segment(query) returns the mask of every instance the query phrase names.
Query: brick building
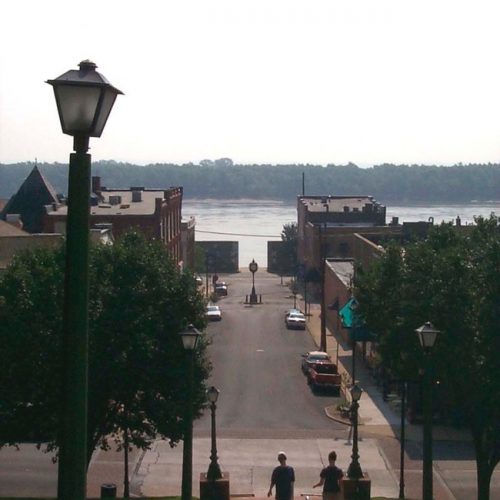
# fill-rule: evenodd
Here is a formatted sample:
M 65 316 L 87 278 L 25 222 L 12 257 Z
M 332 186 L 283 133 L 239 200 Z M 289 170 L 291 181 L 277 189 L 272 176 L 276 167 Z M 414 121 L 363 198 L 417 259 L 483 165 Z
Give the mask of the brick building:
M 298 262 L 306 269 L 314 268 L 319 269 L 321 265 L 322 249 L 326 258 L 351 258 L 365 262 L 375 257 L 381 250 L 375 242 L 381 237 L 386 237 L 392 233 L 397 234 L 401 231 L 399 226 L 386 225 L 386 207 L 379 203 L 370 196 L 299 196 L 297 205 L 298 219 Z
M 167 189 L 147 189 L 143 187 L 132 187 L 128 189 L 113 189 L 102 186 L 100 177 L 92 177 L 92 191 L 90 203 L 90 227 L 105 224 L 111 224 L 113 236 L 117 238 L 128 230 L 135 228 L 143 233 L 148 238 L 155 238 L 163 243 L 178 266 L 183 264 L 181 233 L 181 219 L 183 191 L 182 187 L 171 187 Z M 67 211 L 67 205 L 55 204 L 46 206 L 46 213 L 43 220 L 43 226 L 44 232 L 52 232 L 65 234 Z

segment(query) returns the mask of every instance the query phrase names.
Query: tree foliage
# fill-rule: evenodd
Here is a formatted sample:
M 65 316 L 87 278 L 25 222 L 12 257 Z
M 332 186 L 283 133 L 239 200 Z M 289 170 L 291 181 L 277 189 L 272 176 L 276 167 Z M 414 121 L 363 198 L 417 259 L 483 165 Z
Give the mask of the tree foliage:
M 108 448 L 110 435 L 122 446 L 125 431 L 129 443 L 146 449 L 157 435 L 177 442 L 183 435 L 188 376 L 188 367 L 179 334 L 190 322 L 199 328 L 205 327 L 203 298 L 198 294 L 193 276 L 180 273 L 159 242 L 147 242 L 140 234 L 129 233 L 111 246 L 92 246 L 90 259 L 88 441 L 88 459 L 96 447 Z M 19 255 L 0 280 L 0 336 L 3 345 L 0 351 L 2 399 L 2 422 L 0 434 L 0 444 L 12 444 L 28 438 L 38 443 L 49 442 L 49 450 L 57 447 L 57 419 L 61 381 L 61 356 L 64 252 L 62 248 L 55 251 L 38 249 Z M 198 416 L 205 400 L 204 382 L 208 376 L 209 366 L 206 357 L 206 342 L 202 339 L 195 358 L 194 414 Z
M 497 200 L 500 181 L 500 164 L 485 164 L 455 165 L 447 167 L 416 165 L 401 165 L 383 164 L 368 168 L 360 168 L 353 164 L 327 166 L 303 164 L 273 165 L 250 165 L 234 164 L 228 157 L 215 160 L 201 160 L 198 165 L 191 163 L 180 165 L 165 163 L 142 166 L 112 161 L 93 162 L 93 173 L 102 177 L 102 186 L 117 187 L 142 186 L 155 188 L 175 185 L 183 186 L 185 196 L 189 198 L 210 198 L 221 199 L 236 198 L 271 199 L 293 201 L 302 191 L 302 173 L 305 177 L 306 194 L 332 194 L 339 195 L 370 194 L 383 203 L 467 203 L 473 200 L 484 201 Z M 7 198 L 16 192 L 33 167 L 32 162 L 7 165 L 0 163 L 0 197 Z M 67 186 L 67 164 L 38 164 L 39 168 L 59 193 L 64 193 Z
M 478 490 L 480 499 L 487 499 L 491 475 L 500 458 L 500 359 L 498 355 L 500 344 L 500 228 L 498 218 L 492 215 L 489 219 L 476 219 L 477 226 L 461 232 L 446 224 L 434 228 L 425 241 L 416 242 L 403 248 L 389 247 L 385 255 L 368 270 L 359 270 L 356 276 L 356 295 L 360 305 L 359 309 L 371 330 L 376 334 L 383 366 L 398 378 L 416 379 L 423 355 L 414 330 L 429 319 L 441 332 L 433 351 L 435 378 L 440 381 L 439 404 L 444 417 L 460 415 L 471 431 L 475 445 L 478 470 Z
M 296 275 L 297 269 L 297 253 L 298 231 L 296 223 L 289 223 L 284 225 L 281 234 L 281 243 L 278 247 L 277 256 L 278 271 L 281 276 L 287 275 L 292 276 Z

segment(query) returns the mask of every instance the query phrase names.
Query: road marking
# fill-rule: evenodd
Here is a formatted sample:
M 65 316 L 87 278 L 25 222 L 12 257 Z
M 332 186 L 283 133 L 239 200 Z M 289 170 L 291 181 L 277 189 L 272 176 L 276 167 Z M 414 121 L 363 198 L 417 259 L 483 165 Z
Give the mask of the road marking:
M 256 352 L 264 352 L 264 350 L 262 349 L 257 349 Z

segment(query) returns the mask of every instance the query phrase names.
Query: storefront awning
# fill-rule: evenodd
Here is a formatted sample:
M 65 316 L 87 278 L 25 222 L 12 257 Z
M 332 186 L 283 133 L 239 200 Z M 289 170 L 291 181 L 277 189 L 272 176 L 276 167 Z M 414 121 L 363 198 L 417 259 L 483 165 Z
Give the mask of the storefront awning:
M 356 312 L 358 305 L 358 303 L 354 297 L 351 297 L 343 307 L 339 311 L 339 315 L 341 319 L 343 328 L 350 329 L 349 335 L 351 340 L 358 341 L 368 341 L 373 339 L 373 335 L 366 327 L 364 322 Z

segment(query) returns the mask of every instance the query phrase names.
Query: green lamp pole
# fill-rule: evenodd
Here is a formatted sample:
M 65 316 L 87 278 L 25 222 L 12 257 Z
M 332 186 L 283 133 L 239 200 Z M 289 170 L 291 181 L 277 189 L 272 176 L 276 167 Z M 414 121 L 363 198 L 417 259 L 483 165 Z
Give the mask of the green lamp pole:
M 216 439 L 216 404 L 220 391 L 216 387 L 212 386 L 207 390 L 207 396 L 210 403 L 211 415 L 211 447 L 210 464 L 206 476 L 208 480 L 212 482 L 212 491 L 214 482 L 222 478 L 222 473 L 218 463 Z
M 424 369 L 423 392 L 423 412 L 424 416 L 423 437 L 423 481 L 422 486 L 423 496 L 423 500 L 433 500 L 433 474 L 432 470 L 433 466 L 432 437 L 432 396 L 431 353 L 438 335 L 440 331 L 436 329 L 430 322 L 426 322 L 424 325 L 415 330 L 419 338 L 419 340 L 424 351 Z
M 347 473 L 348 478 L 358 480 L 363 477 L 363 473 L 359 461 L 358 438 L 358 417 L 359 401 L 363 391 L 357 384 L 354 384 L 350 391 L 352 399 L 352 415 L 353 435 L 352 460 L 348 468 Z
M 188 394 L 186 407 L 183 449 L 182 479 L 181 490 L 181 496 L 182 500 L 192 500 L 192 452 L 193 430 L 193 390 L 194 368 L 194 356 L 198 340 L 201 334 L 191 323 L 184 332 L 179 333 L 182 339 L 184 349 L 188 358 Z
M 86 495 L 87 451 L 88 323 L 88 279 L 89 211 L 91 156 L 87 154 L 90 137 L 100 137 L 117 96 L 123 93 L 115 88 L 97 71 L 94 63 L 87 60 L 79 63 L 79 70 L 70 70 L 54 80 L 47 81 L 53 88 L 63 133 L 74 136 L 74 153 L 70 154 L 68 189 L 68 205 L 66 231 L 66 260 L 64 292 L 62 374 L 62 398 L 59 433 L 58 500 L 84 500 Z

